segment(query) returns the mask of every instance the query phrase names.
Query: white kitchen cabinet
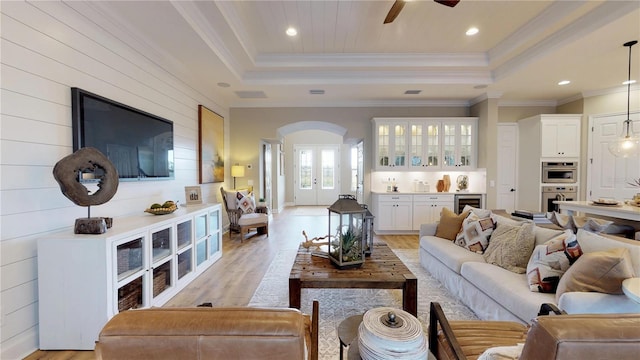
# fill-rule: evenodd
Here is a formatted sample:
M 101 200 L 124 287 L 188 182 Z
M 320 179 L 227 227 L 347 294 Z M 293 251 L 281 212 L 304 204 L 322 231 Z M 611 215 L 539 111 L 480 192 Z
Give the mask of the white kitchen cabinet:
M 375 231 L 408 231 L 412 230 L 412 195 L 388 194 L 390 195 L 383 194 L 379 195 L 374 195 L 375 208 Z
M 407 129 L 408 125 L 407 121 L 401 120 L 380 120 L 374 119 L 374 133 L 375 147 L 374 168 L 377 170 L 402 170 L 407 168 L 408 162 L 407 152 L 408 148 L 408 134 Z
M 439 222 L 442 209 L 446 207 L 453 211 L 454 207 L 454 194 L 431 194 L 427 195 L 413 195 L 413 230 L 419 230 L 422 224 Z
M 221 249 L 221 204 L 183 207 L 169 215 L 156 215 L 144 214 L 114 219 L 113 225 L 106 233 L 97 235 L 76 234 L 70 229 L 38 239 L 38 272 L 40 349 L 48 350 L 61 349 L 90 350 L 94 348 L 99 332 L 107 321 L 118 312 L 133 308 L 141 308 L 162 305 L 192 281 L 198 275 L 222 256 Z
M 541 156 L 544 158 L 578 158 L 580 155 L 580 115 L 569 118 L 564 118 L 548 117 L 541 119 L 541 132 L 540 136 L 541 144 Z
M 396 171 L 409 170 L 413 171 L 420 170 L 454 170 L 458 171 L 475 169 L 477 165 L 477 118 L 464 117 L 448 118 L 437 118 L 373 118 L 375 146 L 374 166 L 375 170 L 392 170 Z

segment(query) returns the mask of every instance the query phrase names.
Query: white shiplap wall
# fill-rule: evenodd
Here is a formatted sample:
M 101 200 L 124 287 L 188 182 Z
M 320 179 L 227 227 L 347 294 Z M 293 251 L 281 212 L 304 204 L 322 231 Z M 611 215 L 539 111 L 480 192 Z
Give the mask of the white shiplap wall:
M 155 59 L 132 44 L 132 38 L 116 31 L 107 31 L 107 26 L 90 22 L 82 14 L 87 11 L 96 11 L 91 6 L 56 2 L 2 2 L 0 6 L 1 15 L 0 50 L 1 59 L 0 194 L 1 310 L 0 359 L 20 359 L 38 348 L 38 317 L 36 240 L 51 232 L 71 227 L 75 219 L 86 215 L 86 208 L 78 207 L 63 196 L 51 173 L 55 163 L 72 152 L 70 87 L 78 87 L 170 120 L 174 122 L 176 180 L 169 181 L 121 182 L 116 196 L 106 204 L 92 208 L 92 216 L 120 216 L 141 211 L 150 203 L 166 199 L 184 199 L 184 186 L 197 184 L 197 105 L 202 104 L 228 118 L 228 112 L 209 94 L 205 95 L 160 66 L 162 59 Z M 203 188 L 204 196 L 215 198 L 215 189 Z

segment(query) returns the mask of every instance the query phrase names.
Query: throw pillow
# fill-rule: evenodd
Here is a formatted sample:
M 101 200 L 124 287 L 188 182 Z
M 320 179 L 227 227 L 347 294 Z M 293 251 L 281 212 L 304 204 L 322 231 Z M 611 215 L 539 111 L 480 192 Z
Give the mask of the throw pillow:
M 574 262 L 583 254 L 575 234 L 570 230 L 565 230 L 563 233 L 546 242 L 545 244 L 536 246 L 527 265 L 527 278 L 531 292 L 554 293 L 556 290 L 561 277 Z
M 463 221 L 461 230 L 457 235 L 455 241 L 456 244 L 476 253 L 483 253 L 489 244 L 489 239 L 496 225 L 496 219 L 491 215 L 485 218 L 480 218 L 479 216 L 472 212 Z
M 465 205 L 464 209 L 463 207 L 463 212 L 469 212 L 473 213 L 479 217 L 482 218 L 486 218 L 491 216 L 492 215 L 492 211 L 490 209 L 486 209 L 476 208 L 469 205 Z
M 534 224 L 526 222 L 519 226 L 504 224 L 498 224 L 491 237 L 491 240 L 483 255 L 486 262 L 499 266 L 515 273 L 522 274 L 526 272 L 527 263 L 532 253 L 535 243 L 534 228 Z
M 584 292 L 597 292 L 611 294 L 622 294 L 622 281 L 628 278 L 635 277 L 629 250 L 625 248 L 615 248 L 610 250 L 588 253 L 586 253 L 579 258 L 560 279 L 556 293 L 556 300 L 558 300 L 563 293 L 579 291 Z
M 462 222 L 467 216 L 469 212 L 463 212 L 462 214 L 458 215 L 453 212 L 447 208 L 443 208 L 441 213 L 441 217 L 436 229 L 436 235 L 434 236 L 450 240 L 454 240 L 456 236 L 460 230 Z
M 252 213 L 255 211 L 255 201 L 253 197 L 253 193 L 245 194 L 241 192 L 237 192 L 236 194 L 237 204 L 237 208 L 242 210 L 243 214 Z

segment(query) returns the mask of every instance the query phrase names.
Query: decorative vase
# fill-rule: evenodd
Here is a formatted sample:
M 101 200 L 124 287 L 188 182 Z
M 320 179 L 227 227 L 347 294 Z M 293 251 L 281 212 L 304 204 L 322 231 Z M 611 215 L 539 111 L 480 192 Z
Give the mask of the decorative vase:
M 449 192 L 451 183 L 450 176 L 448 175 L 443 175 L 443 179 L 444 187 L 443 191 L 445 192 Z
M 438 180 L 436 186 L 437 192 L 443 192 L 445 185 L 443 180 Z

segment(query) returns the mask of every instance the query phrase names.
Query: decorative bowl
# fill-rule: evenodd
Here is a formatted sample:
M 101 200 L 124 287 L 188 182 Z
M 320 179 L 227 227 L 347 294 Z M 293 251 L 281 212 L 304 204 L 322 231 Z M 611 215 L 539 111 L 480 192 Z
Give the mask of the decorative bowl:
M 173 206 L 166 208 L 157 208 L 153 209 L 149 208 L 143 211 L 145 212 L 156 215 L 164 215 L 172 213 L 178 209 L 177 205 L 173 205 Z

